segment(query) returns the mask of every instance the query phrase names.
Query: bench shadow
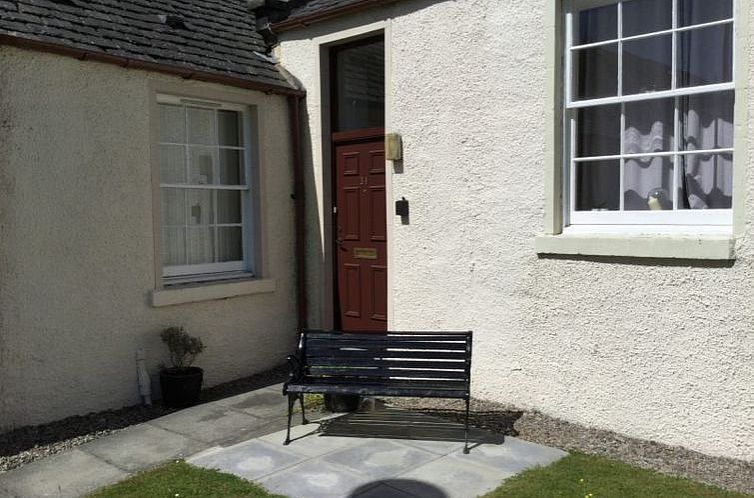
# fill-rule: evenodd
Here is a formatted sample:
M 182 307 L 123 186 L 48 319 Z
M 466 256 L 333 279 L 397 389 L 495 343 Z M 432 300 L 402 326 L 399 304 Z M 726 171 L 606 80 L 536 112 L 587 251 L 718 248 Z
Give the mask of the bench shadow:
M 429 483 L 410 479 L 387 479 L 368 483 L 361 486 L 349 493 L 348 498 L 360 498 L 364 497 L 385 498 L 403 498 L 409 496 L 418 496 L 424 498 L 449 498 L 449 495 L 439 488 Z M 410 494 L 402 491 L 400 490 L 407 490 Z
M 334 418 L 321 421 L 317 432 L 322 436 L 397 439 L 428 441 L 464 442 L 464 425 L 444 418 L 397 408 L 386 406 L 374 410 L 353 412 Z M 481 444 L 504 444 L 504 435 L 470 427 L 469 432 L 470 447 Z

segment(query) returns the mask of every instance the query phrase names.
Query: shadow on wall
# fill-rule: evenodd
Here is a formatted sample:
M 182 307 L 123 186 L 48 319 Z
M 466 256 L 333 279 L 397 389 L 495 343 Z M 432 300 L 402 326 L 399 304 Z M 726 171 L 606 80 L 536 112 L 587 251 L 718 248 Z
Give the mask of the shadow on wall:
M 408 479 L 388 479 L 367 483 L 354 490 L 349 494 L 349 498 L 360 496 L 368 491 L 374 496 L 386 497 L 393 496 L 408 496 L 401 491 L 410 492 L 412 496 L 420 496 L 423 498 L 449 498 L 449 495 L 439 488 L 431 484 L 420 481 Z

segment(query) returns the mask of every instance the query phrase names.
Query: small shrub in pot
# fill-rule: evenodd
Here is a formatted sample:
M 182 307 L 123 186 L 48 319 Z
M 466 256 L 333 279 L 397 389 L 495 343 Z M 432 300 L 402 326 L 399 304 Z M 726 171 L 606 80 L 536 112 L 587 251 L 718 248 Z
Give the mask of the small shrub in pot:
M 183 327 L 168 327 L 161 332 L 161 339 L 168 347 L 172 367 L 162 369 L 160 373 L 160 383 L 162 392 L 163 402 L 166 406 L 173 408 L 181 408 L 198 404 L 200 395 L 203 377 L 203 370 L 192 365 L 198 355 L 203 351 L 205 347 L 200 339 L 189 335 Z

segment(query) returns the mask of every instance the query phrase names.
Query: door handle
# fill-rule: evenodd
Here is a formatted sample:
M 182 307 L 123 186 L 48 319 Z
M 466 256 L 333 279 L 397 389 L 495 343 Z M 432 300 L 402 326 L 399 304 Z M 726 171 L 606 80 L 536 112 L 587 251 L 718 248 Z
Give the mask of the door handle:
M 338 246 L 342 246 L 343 244 L 343 240 L 340 239 L 336 239 L 335 241 Z

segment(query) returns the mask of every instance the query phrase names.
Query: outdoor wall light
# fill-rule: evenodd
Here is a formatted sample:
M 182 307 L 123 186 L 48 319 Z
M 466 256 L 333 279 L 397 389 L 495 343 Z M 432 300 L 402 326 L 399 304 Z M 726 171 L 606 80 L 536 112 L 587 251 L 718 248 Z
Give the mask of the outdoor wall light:
M 409 216 L 409 201 L 402 197 L 401 200 L 395 201 L 395 210 L 396 216 L 407 217 Z

